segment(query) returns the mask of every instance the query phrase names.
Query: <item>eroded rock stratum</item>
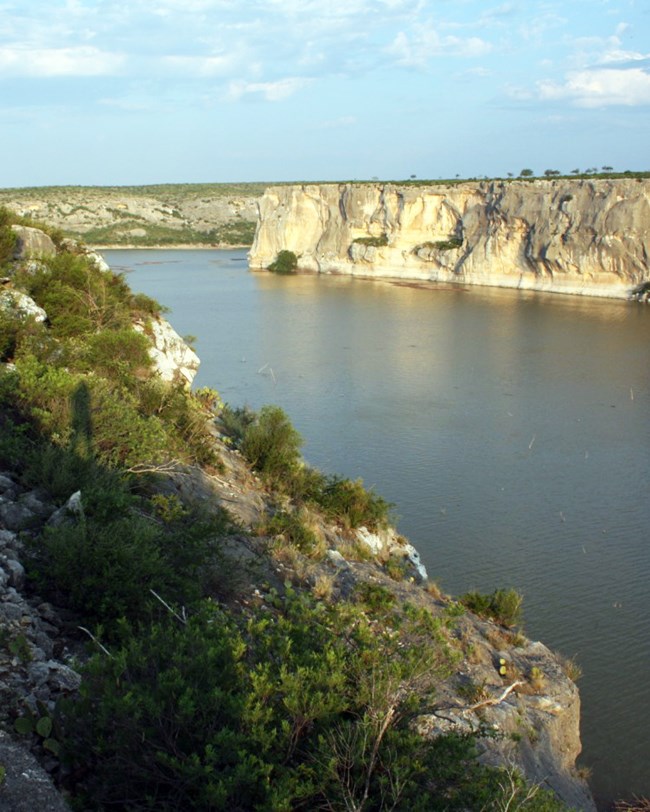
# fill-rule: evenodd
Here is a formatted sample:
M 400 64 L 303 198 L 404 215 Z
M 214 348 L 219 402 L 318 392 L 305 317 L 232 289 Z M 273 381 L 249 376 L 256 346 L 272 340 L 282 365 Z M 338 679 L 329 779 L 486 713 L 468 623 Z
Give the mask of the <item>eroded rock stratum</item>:
M 260 218 L 250 257 L 251 268 L 267 268 L 281 250 L 292 250 L 299 258 L 299 268 L 308 271 L 484 285 L 608 297 L 628 297 L 634 288 L 650 280 L 650 181 L 643 178 L 616 179 L 465 182 L 457 185 L 403 186 L 388 184 L 330 184 L 269 187 L 259 203 Z

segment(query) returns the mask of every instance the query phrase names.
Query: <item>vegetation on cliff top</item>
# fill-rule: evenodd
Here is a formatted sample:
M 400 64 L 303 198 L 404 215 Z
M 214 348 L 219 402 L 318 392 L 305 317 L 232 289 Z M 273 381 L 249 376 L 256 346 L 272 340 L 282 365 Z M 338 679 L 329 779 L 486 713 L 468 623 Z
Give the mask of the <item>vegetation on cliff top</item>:
M 263 582 L 253 596 L 239 589 L 241 566 L 228 556 L 229 540 L 244 533 L 221 508 L 184 501 L 169 489 L 165 471 L 182 462 L 218 471 L 219 461 L 208 423 L 215 419 L 216 392 L 198 393 L 161 381 L 152 369 L 145 338 L 130 327 L 134 319 L 146 322 L 161 312 L 154 300 L 132 294 L 122 277 L 104 270 L 72 248 L 16 268 L 4 262 L 13 284 L 48 312 L 46 324 L 3 307 L 0 311 L 0 462 L 63 503 L 72 492 L 82 490 L 82 510 L 61 524 L 30 534 L 30 577 L 41 596 L 67 608 L 102 645 L 87 660 L 80 694 L 60 704 L 52 720 L 60 738 L 61 777 L 78 809 L 179 810 L 337 810 L 522 809 L 552 812 L 563 808 L 547 791 L 529 792 L 519 776 L 479 765 L 472 736 L 446 736 L 429 743 L 412 731 L 409 720 L 426 706 L 458 656 L 447 625 L 429 612 L 379 597 L 378 587 L 358 590 L 339 602 Z M 278 407 L 267 407 L 258 414 L 224 409 L 222 426 L 288 510 L 307 502 L 346 526 L 386 522 L 388 505 L 356 483 L 323 476 L 306 467 L 299 458 L 300 438 Z

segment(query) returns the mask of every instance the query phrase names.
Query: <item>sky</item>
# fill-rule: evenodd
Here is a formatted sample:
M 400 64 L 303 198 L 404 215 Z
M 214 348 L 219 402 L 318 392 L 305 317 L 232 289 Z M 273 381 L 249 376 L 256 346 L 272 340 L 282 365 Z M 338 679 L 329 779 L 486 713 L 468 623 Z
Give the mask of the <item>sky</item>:
M 0 0 L 0 187 L 272 181 L 386 180 L 518 175 L 521 169 L 570 171 L 610 166 L 619 171 L 650 170 L 650 0 L 191 0 Z

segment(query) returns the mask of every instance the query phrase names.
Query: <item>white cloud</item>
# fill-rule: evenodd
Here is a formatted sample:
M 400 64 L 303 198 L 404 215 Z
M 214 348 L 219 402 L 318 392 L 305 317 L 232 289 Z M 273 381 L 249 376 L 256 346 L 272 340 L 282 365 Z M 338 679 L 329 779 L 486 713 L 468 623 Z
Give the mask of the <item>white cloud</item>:
M 259 96 L 270 102 L 275 102 L 284 100 L 311 83 L 310 79 L 298 77 L 289 77 L 272 82 L 249 82 L 245 80 L 238 80 L 231 82 L 228 89 L 227 98 L 232 101 L 236 101 L 248 95 Z
M 398 33 L 391 44 L 386 48 L 386 52 L 395 58 L 396 63 L 400 66 L 422 68 L 426 67 L 433 58 L 441 56 L 474 57 L 484 56 L 492 50 L 491 44 L 477 37 L 462 38 L 450 35 L 442 36 L 432 28 L 428 27 L 410 36 L 403 31 Z
M 65 76 L 91 76 L 114 75 L 120 72 L 125 63 L 125 55 L 104 51 L 94 47 L 85 46 L 54 48 L 37 48 L 20 45 L 11 45 L 0 48 L 0 76 L 58 77 Z
M 566 100 L 579 107 L 592 108 L 611 106 L 641 106 L 650 105 L 650 74 L 640 68 L 623 69 L 607 68 L 594 68 L 570 73 L 562 84 L 547 81 L 538 83 L 539 95 L 542 100 Z

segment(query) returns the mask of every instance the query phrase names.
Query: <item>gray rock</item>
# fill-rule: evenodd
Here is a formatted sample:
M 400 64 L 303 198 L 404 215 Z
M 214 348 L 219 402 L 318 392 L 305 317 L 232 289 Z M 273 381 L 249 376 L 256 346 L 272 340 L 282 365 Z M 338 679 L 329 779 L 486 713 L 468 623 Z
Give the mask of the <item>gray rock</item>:
M 0 761 L 6 772 L 4 781 L 0 786 L 0 812 L 70 812 L 69 808 L 45 771 L 26 748 L 12 739 L 6 732 L 0 730 Z
M 43 322 L 47 319 L 47 315 L 44 309 L 37 305 L 33 299 L 20 291 L 11 289 L 3 291 L 0 295 L 0 307 L 4 310 L 11 313 L 20 320 L 23 320 L 33 316 L 36 322 Z
M 80 517 L 84 514 L 81 494 L 80 490 L 71 495 L 65 504 L 51 514 L 47 522 L 48 526 L 58 527 L 67 522 L 74 516 Z
M 26 506 L 16 503 L 4 500 L 0 505 L 0 520 L 8 530 L 15 531 L 23 530 L 33 525 L 35 518 L 35 514 Z
M 79 688 L 81 681 L 81 676 L 71 668 L 55 660 L 49 660 L 47 664 L 50 670 L 48 681 L 49 685 L 55 690 L 69 692 L 75 691 Z
M 4 621 L 5 623 L 13 621 L 20 621 L 25 614 L 24 608 L 20 605 L 13 602 L 7 601 L 5 602 L 0 602 L 0 620 Z
M 14 488 L 15 484 L 12 479 L 8 476 L 4 474 L 0 474 L 0 494 L 2 494 L 9 490 Z
M 41 518 L 45 518 L 50 516 L 54 510 L 54 508 L 47 500 L 44 494 L 40 491 L 31 491 L 21 496 L 18 502 L 33 512 L 33 513 Z
M 25 584 L 25 569 L 19 561 L 12 559 L 8 559 L 3 566 L 5 571 L 8 572 L 9 578 L 9 584 L 18 590 L 22 590 Z
M 56 253 L 56 248 L 53 242 L 49 236 L 39 229 L 26 226 L 12 225 L 11 228 L 17 236 L 17 242 L 14 254 L 14 259 L 23 259 L 48 256 L 54 256 Z
M 0 550 L 4 548 L 12 545 L 16 540 L 16 534 L 10 530 L 0 529 Z

